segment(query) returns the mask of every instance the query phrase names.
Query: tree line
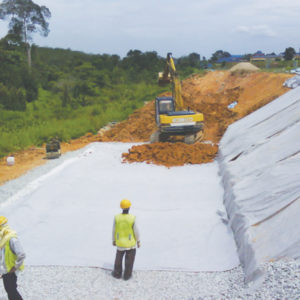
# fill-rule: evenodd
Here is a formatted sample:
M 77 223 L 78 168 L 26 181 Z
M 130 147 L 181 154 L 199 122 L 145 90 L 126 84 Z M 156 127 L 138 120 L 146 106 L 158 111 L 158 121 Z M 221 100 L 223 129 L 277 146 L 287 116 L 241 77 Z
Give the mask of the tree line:
M 218 50 L 214 52 L 209 60 L 209 62 L 214 63 L 216 63 L 219 59 L 224 58 L 230 57 L 231 55 L 228 51 Z M 283 57 L 285 61 L 289 61 L 293 59 L 295 59 L 294 58 L 296 54 L 296 50 L 292 47 L 287 47 L 283 53 Z M 249 53 L 243 55 L 243 59 L 246 61 L 250 61 L 250 60 L 253 55 L 254 54 Z M 275 53 L 273 52 L 268 55 L 275 55 Z
M 100 54 L 96 55 L 65 49 L 56 49 L 40 47 L 33 45 L 31 47 L 31 67 L 29 71 L 26 53 L 26 46 L 22 43 L 16 44 L 12 42 L 10 34 L 0 40 L 0 61 L 2 68 L 0 75 L 0 104 L 2 109 L 26 111 L 26 104 L 38 99 L 38 93 L 40 88 L 50 91 L 55 94 L 59 95 L 63 107 L 70 106 L 74 108 L 92 104 L 97 96 L 101 95 L 103 89 L 112 89 L 121 84 L 143 83 L 155 84 L 157 80 L 157 75 L 159 71 L 163 70 L 165 63 L 165 58 L 158 55 L 155 51 L 147 52 L 142 52 L 138 50 L 130 50 L 124 58 L 121 58 L 117 55 Z M 177 66 L 184 74 L 193 72 L 195 68 L 200 68 L 200 62 L 198 58 L 194 53 L 188 56 L 177 59 Z

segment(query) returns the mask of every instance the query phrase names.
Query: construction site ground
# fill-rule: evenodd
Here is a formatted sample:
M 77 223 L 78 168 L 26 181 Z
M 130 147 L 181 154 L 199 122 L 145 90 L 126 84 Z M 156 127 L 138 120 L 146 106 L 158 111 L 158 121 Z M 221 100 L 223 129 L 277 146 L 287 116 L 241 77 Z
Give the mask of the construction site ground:
M 281 84 L 291 75 L 285 74 L 250 73 L 239 71 L 232 74 L 228 72 L 211 72 L 203 77 L 193 76 L 183 82 L 183 91 L 186 102 L 191 101 L 190 108 L 202 105 L 207 125 L 204 142 L 194 145 L 187 145 L 179 143 L 151 144 L 143 136 L 143 130 L 148 127 L 148 138 L 155 129 L 153 103 L 149 103 L 129 117 L 126 121 L 100 129 L 97 135 L 88 134 L 81 138 L 62 145 L 63 155 L 0 187 L 1 210 L 18 233 L 26 250 L 26 271 L 18 277 L 18 288 L 27 300 L 40 298 L 59 300 L 69 297 L 73 299 L 243 299 L 299 299 L 300 266 L 297 254 L 299 250 L 299 183 L 299 114 L 300 102 L 299 89 L 284 89 Z M 142 236 L 132 278 L 129 282 L 115 279 L 111 275 L 115 253 L 111 241 L 111 222 L 122 197 L 132 200 L 132 213 L 137 216 Z M 44 146 L 13 154 L 16 162 L 14 166 L 6 166 L 6 158 L 1 161 L 0 171 L 7 170 L 7 175 L 18 177 L 23 172 L 46 161 Z M 245 118 L 241 118 L 282 94 L 284 95 Z M 211 161 L 218 152 L 218 160 L 199 165 L 199 161 Z M 7 299 L 3 286 L 0 290 L 0 299 Z M 233 109 L 228 109 L 228 103 L 237 103 Z M 150 163 L 126 163 L 130 160 Z M 181 168 L 170 166 L 184 164 Z M 39 241 L 38 248 L 33 242 Z
M 197 164 L 211 162 L 215 157 L 218 151 L 218 144 L 226 129 L 230 124 L 263 106 L 286 92 L 289 88 L 283 87 L 284 81 L 292 76 L 291 74 L 258 72 L 248 72 L 244 70 L 238 70 L 233 72 L 227 71 L 220 71 L 208 72 L 205 76 L 193 75 L 182 82 L 182 95 L 186 106 L 193 110 L 204 114 L 205 121 L 204 138 L 202 142 L 190 146 L 179 141 L 175 142 L 148 144 L 150 136 L 156 129 L 154 118 L 154 99 L 143 107 L 135 111 L 128 119 L 113 126 L 101 130 L 95 135 L 89 133 L 78 139 L 61 144 L 62 153 L 79 149 L 93 142 L 128 142 L 132 143 L 139 142 L 147 142 L 143 144 L 134 146 L 126 153 L 122 153 L 124 162 L 144 162 L 162 165 L 169 167 L 187 164 Z M 14 166 L 8 166 L 5 157 L 0 160 L 0 185 L 25 173 L 29 170 L 46 162 L 44 145 L 40 147 L 33 147 L 11 154 L 15 159 Z M 237 105 L 231 109 L 227 106 L 236 101 Z M 171 95 L 167 93 L 163 95 Z

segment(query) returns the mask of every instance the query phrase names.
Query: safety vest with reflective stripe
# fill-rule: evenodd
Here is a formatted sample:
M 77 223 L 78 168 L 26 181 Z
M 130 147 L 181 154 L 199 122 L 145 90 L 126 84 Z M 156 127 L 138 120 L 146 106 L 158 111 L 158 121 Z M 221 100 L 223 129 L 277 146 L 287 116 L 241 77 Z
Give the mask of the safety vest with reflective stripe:
M 133 227 L 135 220 L 135 216 L 134 216 L 130 214 L 119 214 L 115 216 L 115 237 L 116 245 L 119 247 L 126 248 L 130 248 L 135 246 L 136 244 L 136 239 L 134 234 Z
M 15 265 L 17 257 L 12 251 L 9 244 L 10 240 L 8 240 L 5 245 L 5 265 L 8 273 Z M 19 270 L 23 270 L 24 269 L 24 265 L 23 263 L 19 269 Z

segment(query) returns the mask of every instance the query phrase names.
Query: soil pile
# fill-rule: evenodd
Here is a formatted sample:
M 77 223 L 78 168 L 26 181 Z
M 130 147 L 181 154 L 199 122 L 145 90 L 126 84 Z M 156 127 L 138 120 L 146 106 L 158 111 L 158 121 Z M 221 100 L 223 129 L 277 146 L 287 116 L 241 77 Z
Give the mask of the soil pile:
M 259 69 L 259 68 L 252 64 L 248 62 L 243 62 L 239 63 L 233 66 L 230 70 L 231 71 L 258 71 Z
M 182 87 L 185 104 L 195 110 L 203 113 L 205 120 L 205 140 L 209 140 L 217 144 L 228 126 L 232 123 L 256 110 L 266 104 L 275 99 L 290 89 L 283 87 L 284 81 L 292 76 L 289 74 L 283 74 L 255 72 L 237 73 L 217 71 L 219 72 L 209 72 L 206 76 L 202 77 L 195 76 L 184 81 Z M 238 103 L 232 110 L 227 106 L 234 102 Z
M 159 165 L 163 165 L 168 167 L 175 166 L 180 166 L 186 164 L 198 164 L 211 162 L 215 157 L 217 153 L 218 149 L 217 145 L 210 144 L 198 143 L 193 145 L 189 145 L 179 142 L 177 143 L 164 143 L 146 144 L 142 145 L 134 146 L 129 150 L 129 153 L 123 153 L 123 157 L 124 161 L 131 162 L 142 162 L 151 163 Z
M 128 119 L 122 122 L 118 123 L 108 130 L 99 132 L 100 138 L 99 140 L 105 142 L 111 141 L 126 142 L 148 142 L 151 134 L 155 129 L 155 118 L 154 101 L 151 101 L 144 106 L 140 109 L 136 110 Z
M 124 161 L 132 162 L 137 161 L 143 161 L 156 164 L 162 164 L 169 167 L 180 165 L 187 163 L 200 163 L 212 161 L 212 150 L 210 145 L 204 144 L 208 142 L 217 144 L 230 124 L 243 117 L 285 93 L 288 89 L 282 86 L 283 82 L 292 75 L 286 74 L 263 73 L 253 72 L 242 72 L 217 71 L 208 73 L 204 76 L 195 75 L 182 82 L 182 94 L 185 105 L 195 111 L 202 112 L 204 115 L 205 130 L 204 128 L 204 142 L 196 145 L 186 145 L 182 143 L 157 143 L 150 145 L 144 145 L 134 146 L 127 154 L 123 154 Z M 103 133 L 99 141 L 142 142 L 149 141 L 150 136 L 156 129 L 156 125 L 154 119 L 154 100 L 140 109 L 136 111 L 125 121 L 118 124 L 113 128 Z M 235 101 L 237 104 L 232 110 L 228 106 Z M 218 152 L 215 150 L 214 155 Z

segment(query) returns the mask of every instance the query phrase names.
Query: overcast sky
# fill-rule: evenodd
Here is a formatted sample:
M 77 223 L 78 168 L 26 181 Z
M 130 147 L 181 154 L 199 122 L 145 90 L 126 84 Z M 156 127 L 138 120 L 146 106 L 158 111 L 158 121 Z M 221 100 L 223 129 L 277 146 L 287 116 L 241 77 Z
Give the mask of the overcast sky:
M 160 55 L 165 56 L 167 52 L 172 52 L 175 58 L 195 52 L 210 59 L 212 53 L 220 49 L 235 54 L 255 53 L 258 49 L 266 53 L 273 52 L 277 53 L 282 52 L 288 47 L 294 47 L 298 53 L 300 46 L 300 0 L 176 0 L 45 0 L 34 0 L 36 4 L 48 6 L 52 14 L 50 21 L 50 33 L 47 38 L 41 37 L 36 33 L 33 38 L 36 45 L 43 46 L 65 48 L 82 51 L 89 53 L 100 53 L 117 54 L 124 57 L 130 49 L 137 49 L 143 51 L 157 51 Z M 0 37 L 4 36 L 7 30 L 7 22 L 0 21 Z

